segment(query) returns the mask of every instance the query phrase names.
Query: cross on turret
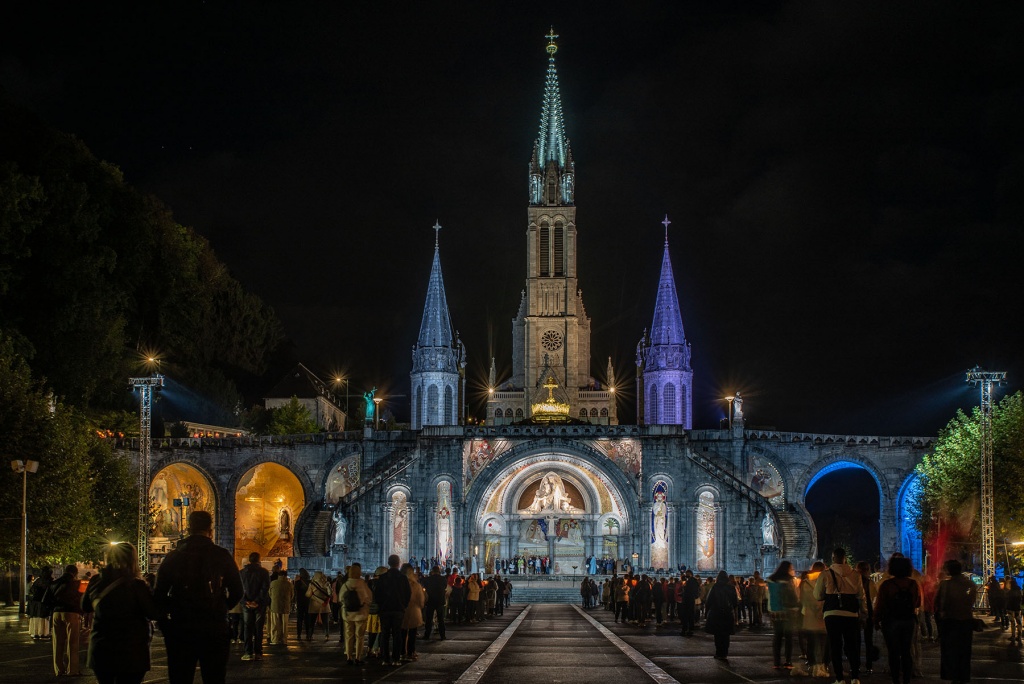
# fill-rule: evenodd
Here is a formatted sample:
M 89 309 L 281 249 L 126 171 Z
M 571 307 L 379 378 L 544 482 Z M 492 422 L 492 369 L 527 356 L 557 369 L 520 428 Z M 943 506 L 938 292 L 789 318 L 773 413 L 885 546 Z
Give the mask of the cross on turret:
M 667 246 L 668 240 L 668 226 L 672 223 L 668 218 L 667 213 L 664 219 L 661 223 L 665 226 L 665 243 Z
M 555 41 L 559 36 L 555 33 L 552 25 L 549 32 L 546 36 L 548 39 L 548 45 L 546 50 L 549 54 L 553 56 L 557 51 L 557 46 Z
M 437 248 L 439 243 L 439 232 L 442 227 L 439 223 L 439 220 L 436 219 L 433 228 L 435 231 L 435 248 Z

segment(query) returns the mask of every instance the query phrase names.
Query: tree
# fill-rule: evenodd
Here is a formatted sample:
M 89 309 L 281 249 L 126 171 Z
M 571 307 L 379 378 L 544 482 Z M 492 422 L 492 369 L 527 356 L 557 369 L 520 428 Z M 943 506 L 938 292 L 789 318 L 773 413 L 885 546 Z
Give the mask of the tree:
M 921 493 L 916 503 L 916 525 L 926 538 L 940 544 L 940 556 L 946 543 L 966 542 L 971 548 L 980 544 L 980 509 L 981 416 L 980 407 L 976 407 L 969 415 L 960 410 L 940 433 L 933 452 L 925 456 L 915 470 L 921 479 Z M 992 418 L 995 519 L 997 542 L 1000 551 L 997 560 L 1003 560 L 1007 554 L 1013 555 L 1014 547 L 1002 548 L 1003 540 L 1015 541 L 1024 539 L 1024 414 L 1024 394 L 1017 392 L 994 404 Z M 1018 556 L 1014 564 L 1019 569 L 1021 560 Z
M 294 395 L 287 404 L 272 410 L 273 414 L 269 427 L 270 434 L 280 435 L 303 434 L 315 433 L 319 431 L 317 424 L 306 407 Z

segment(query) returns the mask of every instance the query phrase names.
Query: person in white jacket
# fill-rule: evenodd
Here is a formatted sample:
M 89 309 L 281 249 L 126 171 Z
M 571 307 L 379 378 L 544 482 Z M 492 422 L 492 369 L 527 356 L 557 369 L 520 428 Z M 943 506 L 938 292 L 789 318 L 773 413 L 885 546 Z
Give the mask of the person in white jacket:
M 842 548 L 836 548 L 832 555 L 833 564 L 819 575 L 814 590 L 814 598 L 824 602 L 824 619 L 831 652 L 834 681 L 840 683 L 844 681 L 843 656 L 844 652 L 849 662 L 851 679 L 849 684 L 860 684 L 860 624 L 859 617 L 864 598 L 860 575 L 846 563 L 846 551 Z
M 353 563 L 348 569 L 348 576 L 345 582 L 338 589 L 339 600 L 342 610 L 342 616 L 344 627 L 345 649 L 347 664 L 351 666 L 363 666 L 364 650 L 364 639 L 370 606 L 373 600 L 373 595 L 367 583 L 361 576 L 361 564 Z M 354 592 L 358 597 L 360 606 L 358 610 L 350 610 L 345 606 L 354 605 L 355 601 L 349 601 L 346 596 L 350 592 Z

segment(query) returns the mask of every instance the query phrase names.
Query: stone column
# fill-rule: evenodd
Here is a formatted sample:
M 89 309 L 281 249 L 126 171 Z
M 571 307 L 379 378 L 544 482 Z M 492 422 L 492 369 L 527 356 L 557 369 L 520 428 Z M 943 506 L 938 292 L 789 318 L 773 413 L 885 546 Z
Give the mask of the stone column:
M 386 567 L 388 555 L 390 557 L 393 544 L 393 536 L 394 530 L 393 519 L 394 505 L 390 501 L 381 505 L 382 520 L 381 521 L 382 559 L 381 565 Z
M 403 563 L 408 562 L 410 558 L 415 556 L 418 560 L 420 556 L 415 545 L 417 542 L 422 546 L 423 535 L 415 533 L 418 527 L 417 522 L 416 510 L 420 504 L 407 500 L 408 519 L 407 523 L 408 535 L 407 558 L 403 559 Z

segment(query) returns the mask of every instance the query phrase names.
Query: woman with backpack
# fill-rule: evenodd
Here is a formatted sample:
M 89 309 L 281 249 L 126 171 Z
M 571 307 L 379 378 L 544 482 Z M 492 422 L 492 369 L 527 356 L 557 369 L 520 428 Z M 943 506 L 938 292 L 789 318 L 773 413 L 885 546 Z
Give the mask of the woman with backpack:
M 151 621 L 159 618 L 160 614 L 147 584 L 139 575 L 136 550 L 129 542 L 111 545 L 107 552 L 107 564 L 102 570 L 97 581 L 88 588 L 82 601 L 83 613 L 96 613 L 89 641 L 87 665 L 94 671 L 99 684 L 139 684 L 151 668 L 150 643 L 152 638 Z
M 913 671 L 911 648 L 917 621 L 917 615 L 923 601 L 918 583 L 911 578 L 912 568 L 910 559 L 903 557 L 895 557 L 890 560 L 889 567 L 890 578 L 884 581 L 879 587 L 873 613 L 874 620 L 883 633 L 888 653 L 889 671 L 893 684 L 909 684 Z
M 340 598 L 341 612 L 343 623 L 346 659 L 349 666 L 362 666 L 364 657 L 364 637 L 373 596 L 367 583 L 361 576 L 361 564 L 355 562 L 349 567 L 346 581 L 339 586 L 338 594 Z

